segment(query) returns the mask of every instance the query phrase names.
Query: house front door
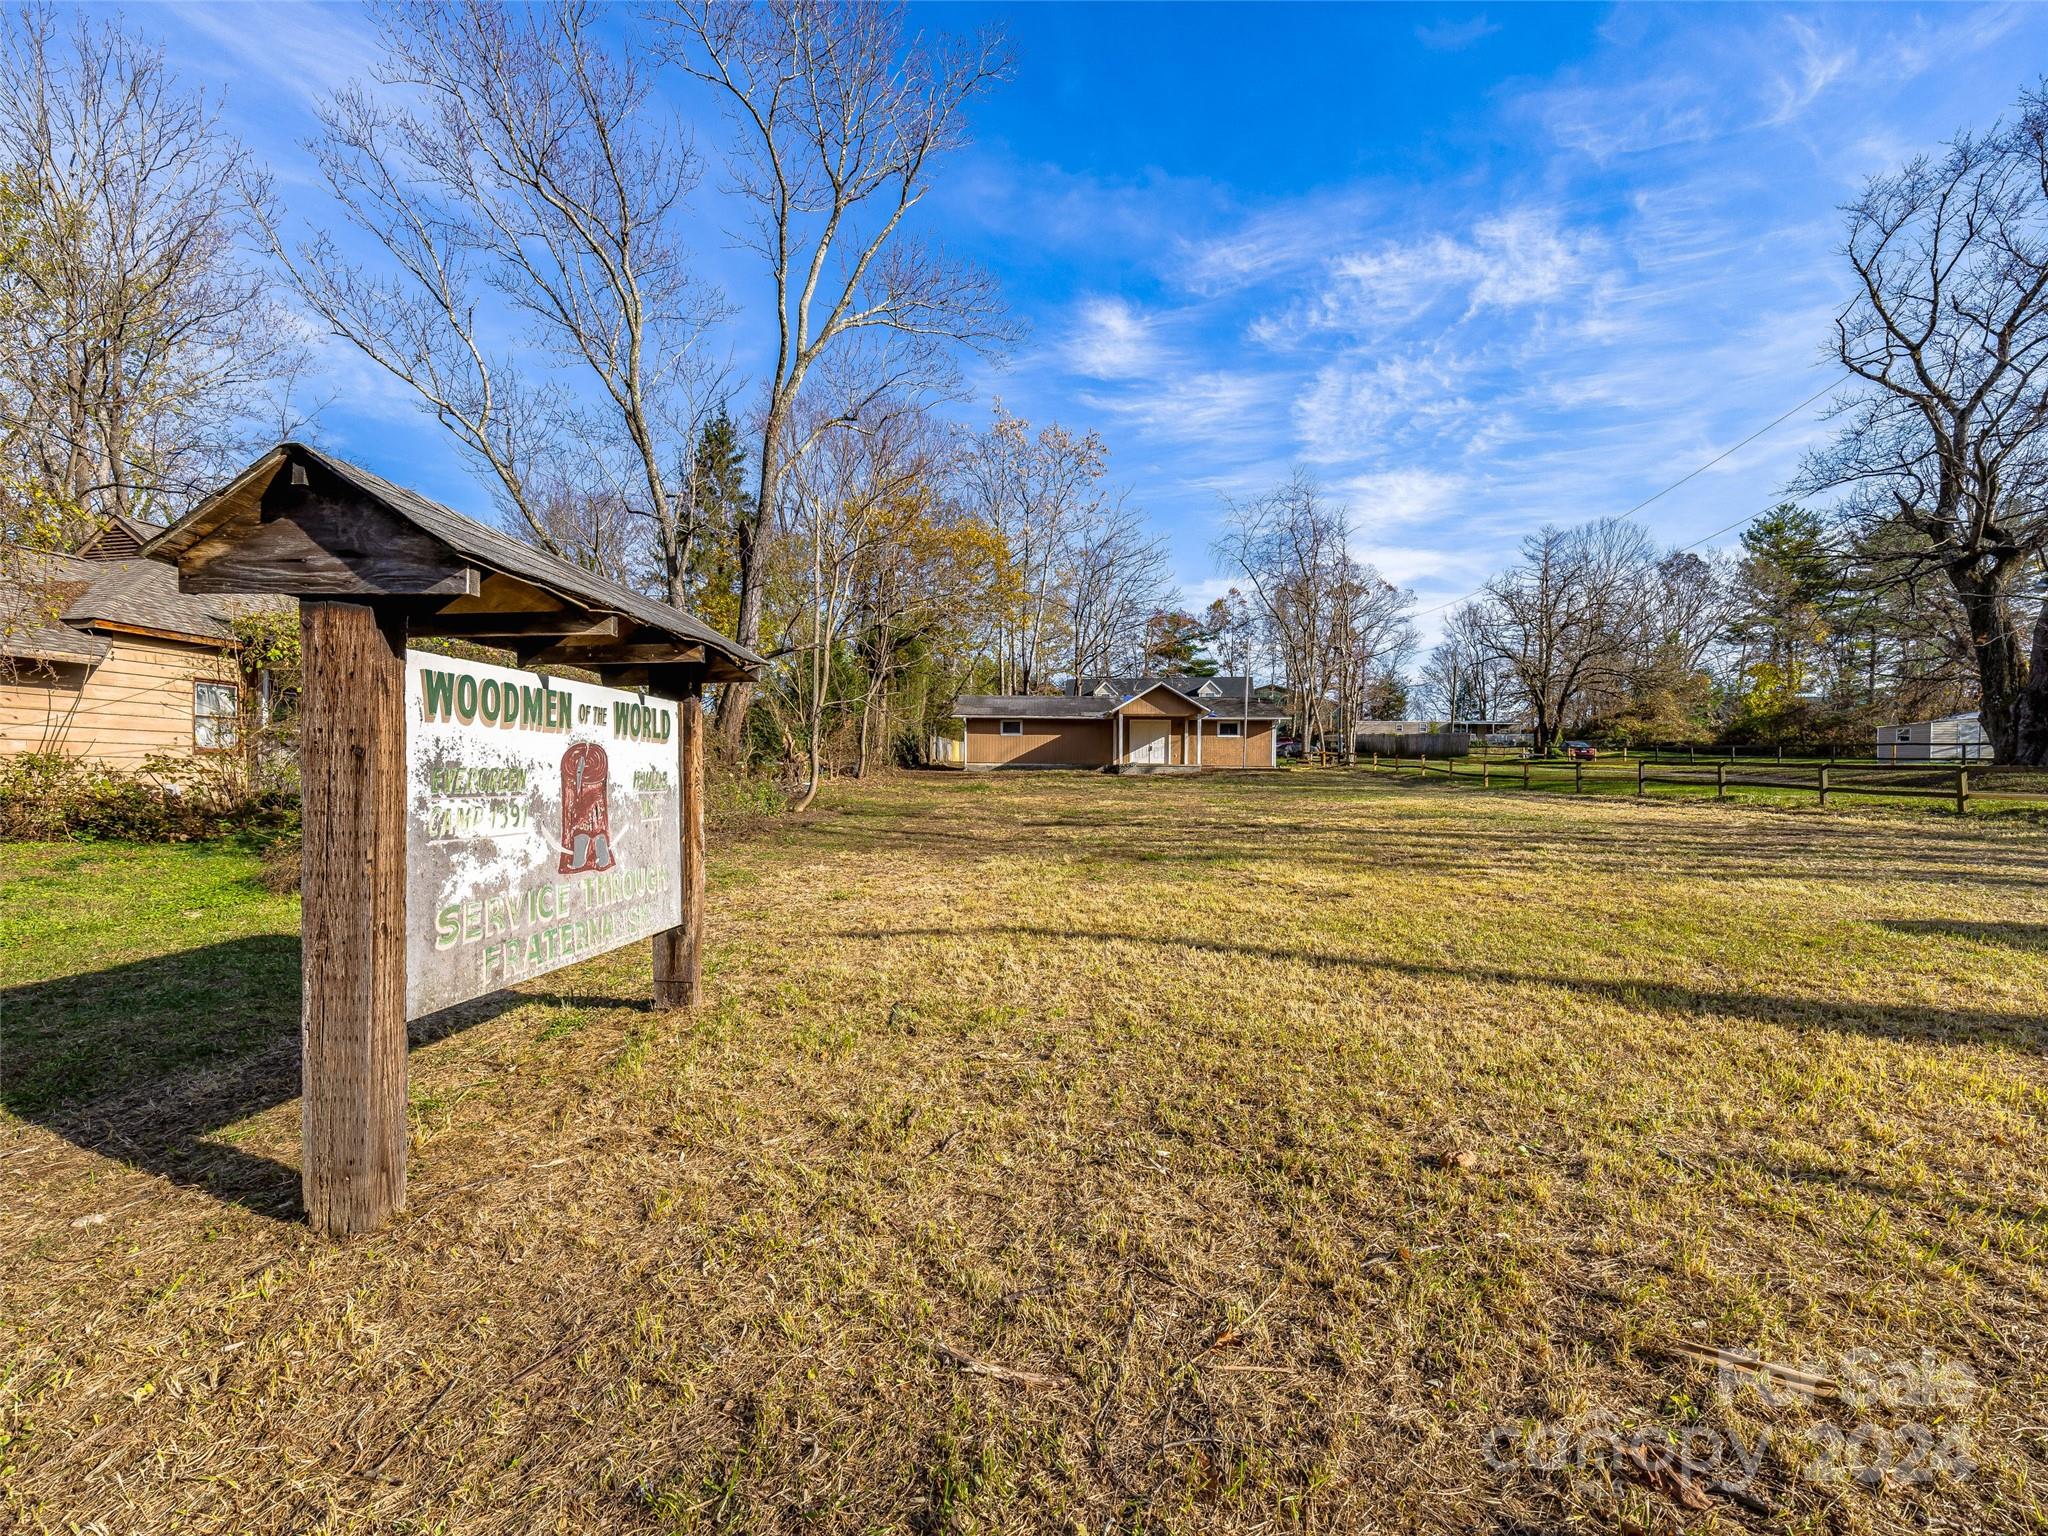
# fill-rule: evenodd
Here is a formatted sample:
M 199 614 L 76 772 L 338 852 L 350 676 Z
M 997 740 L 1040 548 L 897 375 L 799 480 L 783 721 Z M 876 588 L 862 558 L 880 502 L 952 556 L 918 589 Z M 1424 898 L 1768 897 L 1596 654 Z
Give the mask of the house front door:
M 1164 765 L 1168 764 L 1168 721 L 1156 719 L 1131 718 L 1128 722 L 1129 740 L 1128 761 L 1133 764 Z

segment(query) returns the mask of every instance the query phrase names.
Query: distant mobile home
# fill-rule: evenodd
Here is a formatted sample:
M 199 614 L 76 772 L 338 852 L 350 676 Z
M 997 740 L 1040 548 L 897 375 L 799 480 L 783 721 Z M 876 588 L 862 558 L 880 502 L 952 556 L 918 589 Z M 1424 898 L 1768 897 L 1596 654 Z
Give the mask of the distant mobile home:
M 1277 766 L 1277 726 L 1285 711 L 1261 700 L 1249 677 L 1149 676 L 1083 676 L 1060 695 L 963 695 L 956 701 L 953 718 L 961 723 L 961 735 L 936 739 L 933 758 L 942 765 L 976 771 L 1003 768 L 1085 768 L 1124 772 L 1188 772 L 1224 768 L 1271 768 Z
M 1435 756 L 1465 756 L 1470 750 L 1472 731 L 1464 726 L 1417 720 L 1362 720 L 1354 722 L 1355 750 L 1360 753 L 1395 754 Z
M 1876 733 L 1876 756 L 1881 761 L 1990 760 L 1992 749 L 1977 712 L 1970 712 L 1921 721 L 1879 727 Z

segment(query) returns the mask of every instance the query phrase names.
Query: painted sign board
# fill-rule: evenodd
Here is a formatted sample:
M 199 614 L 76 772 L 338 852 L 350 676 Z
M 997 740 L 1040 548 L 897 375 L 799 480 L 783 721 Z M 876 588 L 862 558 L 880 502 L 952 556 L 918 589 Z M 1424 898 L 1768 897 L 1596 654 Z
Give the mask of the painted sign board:
M 675 701 L 408 649 L 405 682 L 407 761 L 407 1018 L 413 1018 L 554 970 L 680 924 L 681 850 Z

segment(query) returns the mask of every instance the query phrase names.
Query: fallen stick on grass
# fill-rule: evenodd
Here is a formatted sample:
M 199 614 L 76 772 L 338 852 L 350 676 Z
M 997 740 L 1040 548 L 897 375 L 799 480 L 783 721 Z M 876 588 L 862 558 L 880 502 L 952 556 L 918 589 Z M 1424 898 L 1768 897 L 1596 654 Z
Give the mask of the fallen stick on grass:
M 1826 1399 L 1838 1395 L 1838 1386 L 1830 1378 L 1767 1360 L 1743 1351 L 1675 1340 L 1668 1347 L 1677 1356 L 1720 1370 L 1725 1369 L 1745 1376 L 1760 1377 L 1814 1399 Z
M 964 1373 L 986 1376 L 997 1380 L 1035 1388 L 1063 1388 L 1069 1384 L 1065 1378 L 1011 1368 L 982 1361 L 966 1355 L 941 1342 L 934 1342 L 933 1349 L 945 1360 Z

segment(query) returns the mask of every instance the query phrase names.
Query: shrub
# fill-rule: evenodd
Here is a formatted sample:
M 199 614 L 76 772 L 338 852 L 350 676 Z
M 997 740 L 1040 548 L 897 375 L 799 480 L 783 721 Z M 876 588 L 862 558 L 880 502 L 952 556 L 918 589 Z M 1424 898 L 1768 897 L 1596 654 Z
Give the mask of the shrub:
M 99 839 L 138 841 L 183 841 L 244 831 L 272 832 L 297 827 L 297 800 L 281 794 L 251 795 L 233 764 L 218 760 L 151 758 L 140 771 L 127 772 L 56 754 L 28 754 L 0 759 L 0 838 L 16 840 Z
M 266 846 L 261 855 L 257 880 L 264 889 L 274 894 L 290 894 L 300 890 L 302 865 L 302 839 L 295 830 Z

